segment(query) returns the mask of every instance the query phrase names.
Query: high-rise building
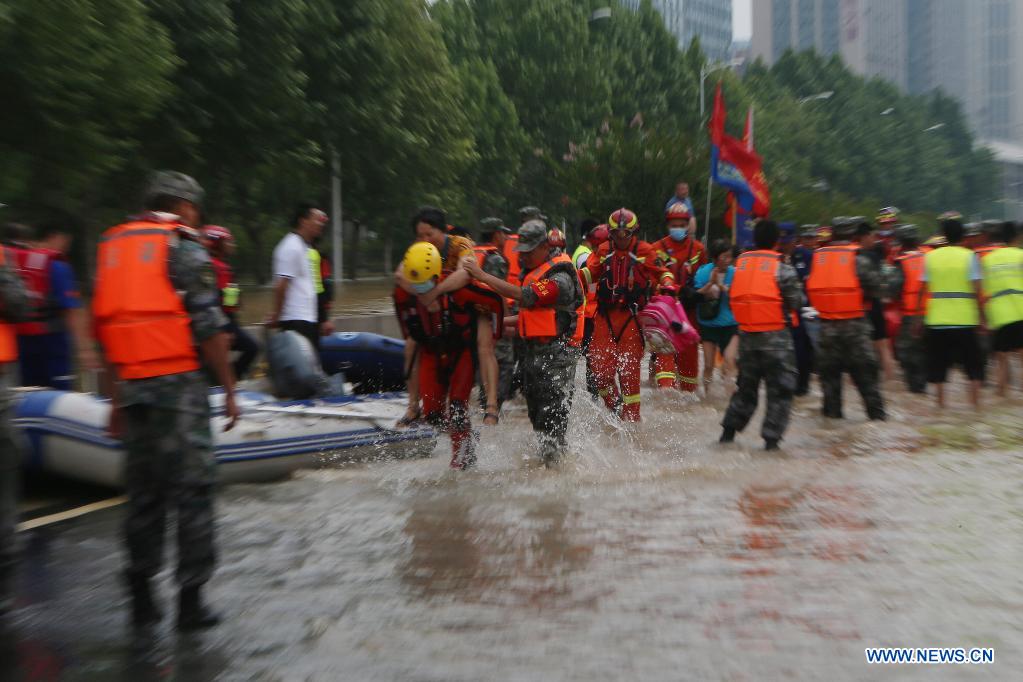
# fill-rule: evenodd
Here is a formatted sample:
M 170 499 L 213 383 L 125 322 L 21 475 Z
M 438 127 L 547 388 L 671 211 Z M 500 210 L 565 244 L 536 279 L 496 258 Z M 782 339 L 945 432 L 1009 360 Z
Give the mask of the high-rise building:
M 686 47 L 695 37 L 699 38 L 702 49 L 710 61 L 726 61 L 729 57 L 732 35 L 732 21 L 731 0 L 652 0 L 652 4 L 660 13 L 669 32 L 676 36 L 681 46 Z M 634 9 L 639 7 L 641 0 L 622 0 L 625 6 Z
M 824 55 L 832 55 L 840 51 L 840 0 L 757 0 L 752 3 L 753 13 L 753 34 L 751 42 L 751 51 L 754 58 L 759 57 L 769 64 L 773 63 L 787 50 L 791 49 L 795 51 L 812 50 Z

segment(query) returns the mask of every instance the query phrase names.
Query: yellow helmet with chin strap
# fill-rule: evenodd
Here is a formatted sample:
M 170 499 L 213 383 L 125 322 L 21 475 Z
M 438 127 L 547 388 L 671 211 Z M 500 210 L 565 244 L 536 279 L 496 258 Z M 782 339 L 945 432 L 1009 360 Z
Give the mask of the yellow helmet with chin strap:
M 432 244 L 428 242 L 416 242 L 407 250 L 402 263 L 402 271 L 405 278 L 412 284 L 423 284 L 440 275 L 442 270 L 442 260 L 438 249 Z

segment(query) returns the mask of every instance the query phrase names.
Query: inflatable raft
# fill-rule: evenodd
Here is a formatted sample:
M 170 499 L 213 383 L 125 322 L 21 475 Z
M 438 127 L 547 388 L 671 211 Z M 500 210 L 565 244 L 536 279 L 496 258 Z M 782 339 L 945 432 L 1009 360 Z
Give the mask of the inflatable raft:
M 336 463 L 385 458 L 428 456 L 435 446 L 436 433 L 426 426 L 397 431 L 391 428 L 406 410 L 405 394 L 385 394 L 340 397 L 305 401 L 279 401 L 263 393 L 240 392 L 236 398 L 243 415 L 233 430 L 224 433 L 223 394 L 216 391 L 210 394 L 215 451 L 220 480 L 226 483 L 265 481 L 285 477 L 297 469 L 327 466 Z M 120 442 L 110 438 L 106 432 L 110 409 L 109 402 L 91 394 L 46 390 L 20 390 L 16 403 L 14 425 L 24 435 L 26 468 L 42 471 L 111 487 L 123 487 L 124 452 Z
M 406 386 L 404 364 L 404 341 L 371 333 L 338 332 L 321 339 L 320 356 L 323 369 L 329 375 L 344 373 L 346 381 L 351 383 L 356 394 L 404 390 Z

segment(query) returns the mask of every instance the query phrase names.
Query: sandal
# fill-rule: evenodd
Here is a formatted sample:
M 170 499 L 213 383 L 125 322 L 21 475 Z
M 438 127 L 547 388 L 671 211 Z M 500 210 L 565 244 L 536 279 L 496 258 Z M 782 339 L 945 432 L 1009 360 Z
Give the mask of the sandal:
M 499 408 L 496 406 L 487 406 L 486 410 L 484 413 L 484 424 L 492 426 L 499 424 Z M 487 420 L 493 418 L 493 423 L 488 422 Z
M 395 426 L 398 428 L 407 428 L 417 423 L 422 420 L 423 416 L 422 410 L 418 408 L 414 412 L 407 410 L 404 416 L 396 422 Z

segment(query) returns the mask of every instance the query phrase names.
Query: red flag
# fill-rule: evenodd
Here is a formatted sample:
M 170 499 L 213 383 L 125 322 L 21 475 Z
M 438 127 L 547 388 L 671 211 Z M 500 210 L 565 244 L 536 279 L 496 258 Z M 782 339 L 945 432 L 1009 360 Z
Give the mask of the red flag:
M 716 87 L 712 114 L 709 123 L 709 129 L 711 144 L 717 146 L 721 144 L 722 137 L 724 136 L 725 120 L 726 115 L 721 88 L 720 80 Z

